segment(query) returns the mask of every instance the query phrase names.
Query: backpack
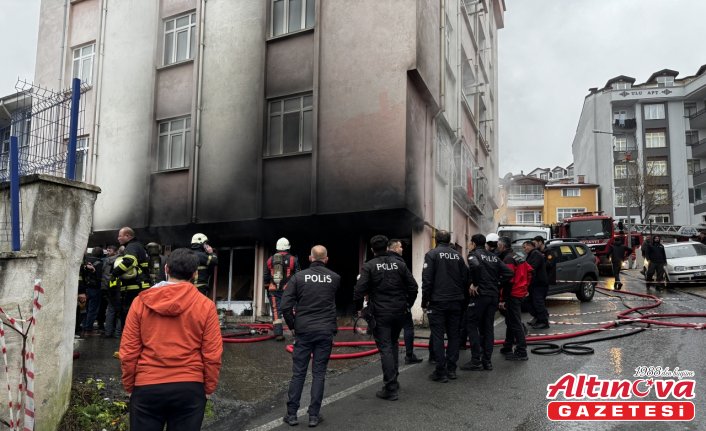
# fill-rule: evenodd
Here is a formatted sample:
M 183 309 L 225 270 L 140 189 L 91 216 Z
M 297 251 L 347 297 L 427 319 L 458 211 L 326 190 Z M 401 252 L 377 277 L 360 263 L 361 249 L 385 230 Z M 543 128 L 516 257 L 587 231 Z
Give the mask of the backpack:
M 272 280 L 280 291 L 282 282 L 288 280 L 291 276 L 294 270 L 295 261 L 290 254 L 287 254 L 278 253 L 272 256 L 271 267 Z

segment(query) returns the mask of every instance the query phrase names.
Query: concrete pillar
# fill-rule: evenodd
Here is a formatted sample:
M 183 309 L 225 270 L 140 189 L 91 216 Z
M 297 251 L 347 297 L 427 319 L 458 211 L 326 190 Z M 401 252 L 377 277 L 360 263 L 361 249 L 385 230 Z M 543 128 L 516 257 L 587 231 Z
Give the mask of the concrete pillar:
M 72 381 L 73 350 L 78 274 L 92 225 L 93 206 L 100 189 L 94 186 L 44 175 L 31 175 L 21 179 L 21 203 L 22 231 L 21 252 L 13 253 L 5 235 L 0 236 L 0 306 L 15 317 L 21 312 L 23 318 L 30 316 L 34 281 L 40 278 L 45 292 L 35 331 L 35 397 L 36 431 L 56 430 L 59 422 L 67 409 Z M 11 385 L 14 393 L 19 381 L 21 338 L 8 330 L 8 354 Z M 2 395 L 0 416 L 8 419 L 7 402 Z M 8 188 L 1 188 L 0 197 L 4 203 L 9 201 Z M 0 220 L 7 220 L 8 205 L 1 205 Z
M 422 283 L 422 273 L 425 254 L 431 249 L 432 239 L 432 229 L 428 226 L 425 225 L 421 230 L 413 230 L 412 235 L 412 248 L 413 252 L 412 259 L 412 273 L 418 284 L 420 289 L 419 290 L 418 295 L 412 310 L 413 319 L 417 322 L 422 321 L 423 313 L 421 306 L 422 293 L 421 289 Z

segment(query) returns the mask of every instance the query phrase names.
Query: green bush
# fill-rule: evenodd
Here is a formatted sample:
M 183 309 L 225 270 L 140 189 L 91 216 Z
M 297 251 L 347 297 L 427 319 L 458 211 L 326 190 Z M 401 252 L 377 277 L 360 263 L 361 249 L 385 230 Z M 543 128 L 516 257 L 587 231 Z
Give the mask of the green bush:
M 107 383 L 99 379 L 90 378 L 83 382 L 75 381 L 72 387 L 69 407 L 60 424 L 59 429 L 67 431 L 127 431 L 129 427 L 129 422 L 127 396 L 120 390 L 120 382 L 111 378 Z

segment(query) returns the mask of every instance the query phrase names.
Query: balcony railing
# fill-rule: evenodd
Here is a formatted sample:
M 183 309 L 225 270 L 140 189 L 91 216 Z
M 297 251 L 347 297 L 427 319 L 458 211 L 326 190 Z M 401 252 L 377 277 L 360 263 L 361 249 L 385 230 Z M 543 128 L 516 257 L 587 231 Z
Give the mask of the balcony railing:
M 686 138 L 686 145 L 690 146 L 694 146 L 699 145 L 706 144 L 706 138 L 699 140 L 690 136 Z
M 527 201 L 534 200 L 543 200 L 544 198 L 544 194 L 509 194 L 508 197 L 509 200 L 523 200 Z
M 636 127 L 636 119 L 632 118 L 633 119 L 628 119 L 620 120 L 616 119 L 613 124 L 613 128 L 615 129 L 628 130 L 635 129 Z
M 706 113 L 706 108 L 700 110 L 698 110 L 694 113 L 690 115 L 687 116 L 687 118 L 691 119 L 695 119 L 695 118 L 700 116 Z

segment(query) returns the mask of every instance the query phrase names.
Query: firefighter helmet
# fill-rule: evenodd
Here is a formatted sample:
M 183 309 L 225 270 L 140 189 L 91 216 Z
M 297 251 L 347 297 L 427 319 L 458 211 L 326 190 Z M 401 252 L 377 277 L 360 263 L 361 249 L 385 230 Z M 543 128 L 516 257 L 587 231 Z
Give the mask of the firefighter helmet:
M 207 242 L 208 240 L 207 236 L 201 233 L 198 233 L 192 236 L 191 244 L 203 244 Z
M 282 237 L 277 241 L 276 246 L 276 250 L 279 251 L 285 251 L 290 249 L 290 244 L 287 238 Z
M 148 255 L 152 256 L 153 255 L 159 255 L 160 253 L 160 246 L 159 244 L 154 242 L 149 242 L 145 247 Z

